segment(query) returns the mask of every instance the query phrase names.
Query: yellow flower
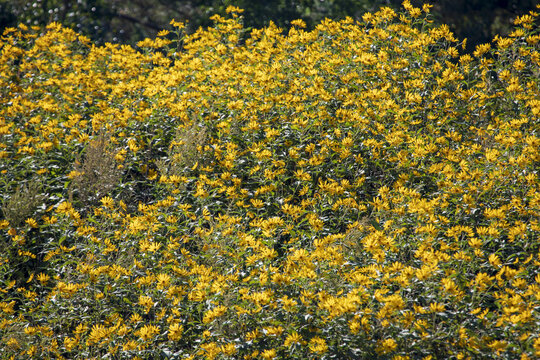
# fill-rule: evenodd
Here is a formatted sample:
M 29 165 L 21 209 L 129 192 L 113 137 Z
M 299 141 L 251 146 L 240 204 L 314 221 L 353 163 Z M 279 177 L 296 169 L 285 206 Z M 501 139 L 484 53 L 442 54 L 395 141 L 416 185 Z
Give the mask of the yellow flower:
M 425 4 L 422 6 L 422 10 L 426 13 L 429 13 L 431 8 L 434 6 L 431 4 Z
M 180 339 L 182 335 L 183 331 L 183 326 L 177 323 L 174 323 L 170 325 L 168 335 L 169 340 L 174 341 L 176 341 Z
M 73 210 L 71 203 L 70 203 L 66 201 L 60 203 L 57 208 L 56 211 L 58 213 L 67 213 Z
M 328 347 L 325 340 L 321 338 L 316 336 L 309 341 L 309 347 L 310 351 L 316 353 L 320 354 L 325 353 L 328 349 Z
M 77 345 L 78 341 L 77 339 L 69 337 L 66 337 L 64 340 L 64 346 L 68 352 L 69 351 L 70 351 Z
M 10 303 L 2 302 L 0 302 L 0 308 L 3 312 L 7 314 L 11 314 L 14 313 L 14 309 L 15 301 L 11 301 Z
M 487 345 L 492 349 L 495 350 L 497 355 L 501 355 L 500 354 L 503 350 L 507 348 L 508 345 L 506 341 L 495 340 L 491 342 Z
M 491 254 L 488 259 L 490 264 L 495 267 L 500 267 L 502 263 L 501 262 L 500 258 L 495 254 Z
M 386 339 L 384 340 L 379 342 L 377 347 L 376 349 L 377 353 L 382 354 L 382 355 L 387 354 L 393 351 L 397 348 L 397 343 L 392 339 Z
M 237 353 L 236 345 L 231 343 L 231 344 L 222 345 L 220 348 L 221 352 L 226 355 L 231 356 Z
M 136 323 L 141 322 L 142 320 L 142 318 L 140 314 L 134 313 L 136 314 L 132 314 L 132 316 L 130 318 L 130 322 L 135 324 Z
M 535 354 L 538 356 L 540 356 L 540 337 L 537 337 L 534 342 L 533 346 L 535 350 Z
M 282 303 L 283 309 L 286 311 L 291 312 L 295 310 L 295 307 L 298 303 L 293 299 L 291 299 L 286 295 L 280 299 Z
M 93 326 L 89 336 L 87 340 L 87 344 L 90 345 L 98 343 L 105 338 L 109 336 L 109 332 L 106 327 L 100 324 L 93 325 Z
M 277 354 L 275 349 L 269 349 L 264 351 L 260 354 L 262 358 L 266 360 L 270 360 L 275 358 Z
M 298 169 L 300 170 L 295 171 L 294 174 L 297 179 L 304 181 L 309 181 L 311 180 L 311 176 L 308 172 L 307 174 L 303 169 Z
M 138 304 L 144 307 L 147 314 L 149 312 L 152 307 L 153 307 L 154 303 L 151 297 L 142 295 L 140 295 L 139 299 Z
M 244 10 L 238 7 L 237 7 L 230 5 L 226 8 L 226 13 L 243 13 L 244 11 Z
M 526 28 L 529 29 L 531 28 L 531 25 L 534 21 L 534 17 L 528 14 L 524 14 L 526 15 L 518 16 L 514 21 L 514 25 L 521 25 Z
M 302 336 L 296 332 L 292 332 L 291 334 L 287 335 L 286 340 L 285 338 L 284 345 L 285 347 L 289 347 L 295 345 L 300 345 L 303 343 L 302 338 Z
M 201 347 L 204 351 L 205 359 L 212 360 L 216 358 L 219 354 L 220 352 L 220 348 L 217 343 L 213 342 L 205 344 L 202 344 Z M 203 354 L 202 352 L 201 355 Z
M 157 285 L 156 285 L 158 289 L 163 289 L 168 287 L 170 283 L 171 278 L 169 275 L 165 274 L 158 274 L 157 277 Z
M 151 339 L 156 336 L 159 332 L 159 328 L 157 326 L 151 325 L 145 325 L 136 333 L 143 341 L 147 341 Z
M 26 219 L 25 221 L 30 227 L 34 228 L 38 228 L 38 225 L 35 219 L 31 218 Z
M 72 283 L 58 282 L 57 286 L 56 286 L 59 291 L 64 294 L 69 298 L 77 292 L 81 286 L 77 284 Z
M 69 179 L 73 179 L 81 176 L 84 175 L 84 172 L 81 172 L 79 171 L 74 170 L 70 172 L 67 176 Z
M 262 200 L 258 199 L 250 199 L 250 201 L 255 208 L 259 209 L 263 207 L 264 207 L 264 202 Z
M 102 198 L 101 197 L 100 201 L 105 208 L 107 208 L 112 209 L 114 205 L 114 201 L 111 197 L 107 196 L 106 196 Z
M 436 302 L 432 302 L 429 307 L 431 312 L 434 313 L 442 312 L 445 310 L 445 306 L 442 304 Z
M 477 46 L 473 54 L 474 56 L 479 57 L 490 50 L 491 46 L 489 43 L 485 43 Z
M 180 30 L 184 28 L 185 26 L 186 25 L 182 22 L 179 22 L 174 19 L 172 19 L 169 24 L 173 26 L 174 27 L 178 28 Z
M 283 332 L 283 328 L 280 326 L 272 326 L 264 328 L 264 332 L 269 336 L 279 336 Z
M 291 20 L 291 25 L 301 28 L 305 28 L 307 26 L 305 22 L 301 19 Z
M 130 340 L 126 342 L 122 345 L 122 350 L 125 351 L 129 351 L 134 350 L 136 349 L 138 345 L 136 341 L 132 340 Z
M 216 318 L 221 316 L 225 314 L 227 310 L 227 307 L 223 306 L 219 306 L 215 308 L 206 312 L 204 315 L 203 319 L 203 323 L 209 323 L 215 319 Z

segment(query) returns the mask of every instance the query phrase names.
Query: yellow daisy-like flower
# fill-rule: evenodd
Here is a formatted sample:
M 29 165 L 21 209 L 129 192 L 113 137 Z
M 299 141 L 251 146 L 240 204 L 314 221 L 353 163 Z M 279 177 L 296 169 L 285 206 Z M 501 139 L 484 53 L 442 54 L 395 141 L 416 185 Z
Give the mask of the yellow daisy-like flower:
M 70 351 L 77 345 L 78 341 L 77 339 L 70 337 L 66 337 L 64 340 L 64 346 L 68 352 L 69 351 Z
M 296 20 L 291 21 L 291 25 L 301 28 L 306 28 L 307 25 L 306 24 L 304 20 L 300 19 L 296 19 Z
M 170 25 L 179 29 L 181 29 L 185 28 L 185 26 L 184 22 L 179 22 L 174 19 L 173 19 L 170 21 Z
M 35 219 L 31 218 L 26 219 L 25 221 L 29 226 L 33 228 L 37 228 L 38 226 L 38 224 Z
M 225 314 L 227 310 L 227 307 L 223 306 L 219 306 L 215 308 L 206 312 L 203 318 L 203 322 L 206 323 L 204 324 L 209 323 L 216 318 L 221 316 Z
M 378 343 L 378 345 L 376 351 L 380 354 L 387 354 L 391 352 L 397 348 L 397 343 L 392 339 L 386 339 Z
M 148 311 L 153 307 L 154 303 L 151 297 L 142 295 L 139 298 L 138 304 L 144 307 L 146 312 L 150 312 Z
M 230 5 L 226 8 L 226 13 L 243 13 L 244 11 L 244 10 L 238 7 L 237 7 Z
M 222 345 L 220 348 L 221 352 L 226 355 L 231 356 L 237 353 L 236 345 L 234 344 L 225 344 L 227 345 Z
M 309 343 L 309 347 L 310 351 L 316 353 L 320 354 L 325 353 L 328 349 L 328 347 L 325 340 L 319 337 L 315 337 L 311 339 Z
M 137 333 L 137 334 L 142 340 L 147 341 L 153 338 L 159 333 L 159 329 L 157 326 L 151 325 L 144 325 Z
M 270 350 L 266 350 L 261 353 L 261 357 L 266 360 L 270 360 L 275 358 L 277 354 L 275 349 L 268 349 Z
M 98 343 L 109 335 L 109 333 L 106 327 L 100 324 L 97 324 L 93 326 L 89 336 L 87 340 L 87 344 L 90 345 Z
M 157 287 L 158 289 L 162 289 L 167 288 L 170 284 L 171 277 L 169 275 L 161 273 L 163 274 L 157 274 Z
M 168 339 L 172 341 L 176 341 L 180 339 L 182 336 L 183 330 L 183 326 L 177 323 L 174 323 L 170 325 L 168 335 Z
M 100 201 L 105 208 L 112 208 L 114 205 L 114 201 L 111 197 L 107 196 L 106 196 L 102 198 L 101 199 Z

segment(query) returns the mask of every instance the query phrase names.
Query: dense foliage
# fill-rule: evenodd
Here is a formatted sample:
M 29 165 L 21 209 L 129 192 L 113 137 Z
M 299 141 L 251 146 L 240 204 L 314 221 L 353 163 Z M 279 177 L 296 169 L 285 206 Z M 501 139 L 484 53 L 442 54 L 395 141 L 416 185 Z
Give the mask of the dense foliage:
M 400 14 L 387 7 L 364 15 L 362 20 L 324 21 L 308 32 L 300 19 L 286 34 L 274 25 L 248 32 L 242 25 L 241 9 L 228 8 L 229 17 L 213 16 L 214 26 L 187 35 L 179 22 L 171 21 L 176 41 L 169 40 L 167 31 L 139 43 L 141 53 L 126 45 L 95 46 L 86 38 L 54 22 L 44 30 L 22 26 L 5 30 L 0 43 L 0 187 L 2 216 L 0 220 L 0 350 L 3 358 L 280 359 L 531 359 L 540 356 L 540 153 L 540 35 L 535 12 L 516 18 L 514 32 L 477 47 L 473 54 L 460 55 L 460 44 L 446 26 L 431 26 L 428 5 L 414 9 L 407 0 Z
M 279 27 L 288 29 L 292 20 L 303 19 L 307 25 L 306 29 L 311 30 L 326 17 L 335 20 L 341 20 L 348 16 L 358 21 L 366 11 L 375 11 L 382 6 L 389 6 L 397 10 L 401 5 L 401 0 L 120 0 L 0 0 L 0 32 L 7 26 L 16 26 L 20 23 L 30 26 L 35 25 L 44 26 L 54 21 L 59 23 L 89 37 L 94 43 L 102 45 L 105 41 L 133 45 L 138 41 L 146 37 L 155 37 L 158 31 L 166 27 L 171 18 L 185 22 L 189 32 L 194 32 L 201 26 L 207 27 L 212 24 L 210 17 L 215 14 L 225 16 L 227 6 L 235 6 L 244 9 L 244 27 L 265 28 L 271 20 Z M 458 38 L 467 40 L 466 50 L 471 53 L 476 45 L 491 41 L 495 34 L 508 34 L 512 28 L 511 22 L 516 16 L 526 13 L 535 7 L 538 0 L 436 0 L 431 11 L 435 22 L 439 24 L 447 24 Z M 413 0 L 411 4 L 422 7 L 423 0 Z

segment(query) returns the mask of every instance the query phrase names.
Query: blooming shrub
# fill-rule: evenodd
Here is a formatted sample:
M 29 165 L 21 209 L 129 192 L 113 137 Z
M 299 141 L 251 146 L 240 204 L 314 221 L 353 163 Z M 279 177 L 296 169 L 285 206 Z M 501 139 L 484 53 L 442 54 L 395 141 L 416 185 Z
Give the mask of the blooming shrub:
M 230 8 L 230 18 L 214 17 L 215 26 L 186 35 L 182 24 L 172 21 L 173 31 L 139 42 L 139 49 L 108 44 L 102 48 L 57 23 L 46 28 L 6 28 L 0 42 L 0 163 L 2 204 L 0 270 L 0 347 L 3 358 L 278 359 L 517 359 L 540 357 L 540 184 L 538 177 L 540 158 L 540 35 L 535 12 L 517 18 L 515 32 L 478 47 L 474 53 L 460 55 L 460 45 L 446 26 L 430 26 L 428 5 L 415 9 L 406 1 L 400 14 L 388 8 L 364 15 L 362 22 L 326 20 L 308 33 L 299 20 L 287 34 L 273 25 L 251 31 L 242 27 L 241 9 Z

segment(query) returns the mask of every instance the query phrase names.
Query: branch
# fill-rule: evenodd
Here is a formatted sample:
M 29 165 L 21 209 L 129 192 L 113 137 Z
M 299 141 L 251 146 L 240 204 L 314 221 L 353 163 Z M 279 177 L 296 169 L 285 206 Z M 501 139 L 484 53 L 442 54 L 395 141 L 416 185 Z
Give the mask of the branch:
M 155 24 L 143 21 L 140 20 L 132 16 L 120 13 L 115 13 L 114 16 L 118 18 L 122 19 L 145 26 L 146 27 L 153 30 L 158 31 L 162 30 L 162 27 L 159 26 Z

